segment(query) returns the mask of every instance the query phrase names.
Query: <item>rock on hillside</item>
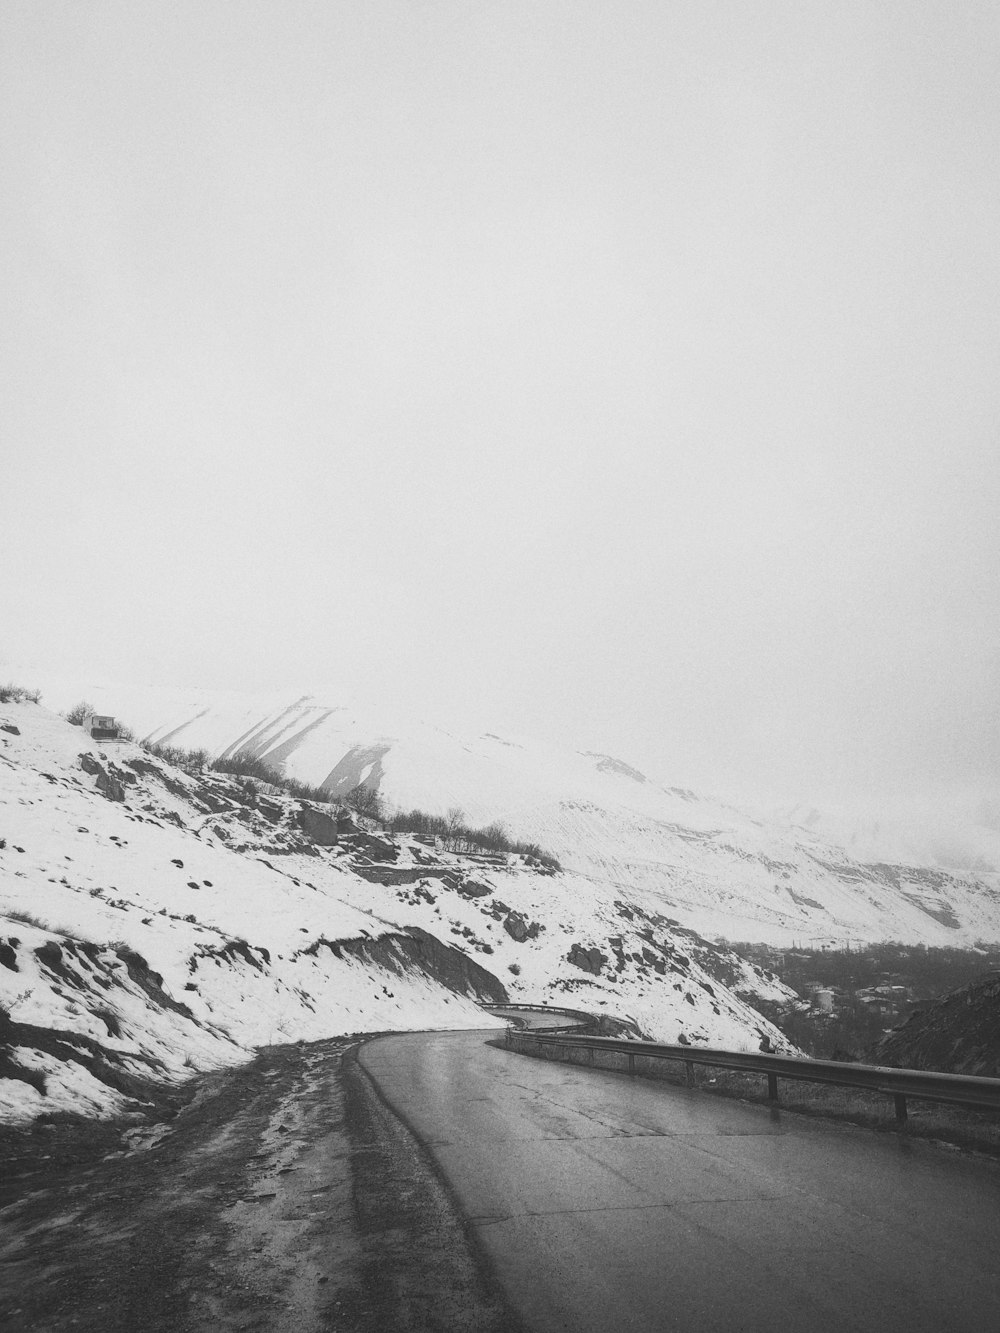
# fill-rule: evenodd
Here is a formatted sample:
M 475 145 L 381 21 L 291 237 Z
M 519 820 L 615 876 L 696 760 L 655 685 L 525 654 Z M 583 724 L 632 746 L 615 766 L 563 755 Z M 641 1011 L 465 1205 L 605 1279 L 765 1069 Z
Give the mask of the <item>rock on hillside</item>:
M 933 1004 L 915 1012 L 907 1022 L 884 1038 L 873 1051 L 871 1059 L 876 1063 L 895 1067 L 940 1071 L 1000 1078 L 1000 975 L 993 973 L 952 992 Z
M 141 1104 L 144 1080 L 183 1079 L 190 1071 L 243 1060 L 257 1045 L 375 1030 L 482 1026 L 482 1000 L 562 1001 L 631 1021 L 650 1037 L 752 1048 L 767 1034 L 780 1050 L 788 1044 L 752 1007 L 753 997 L 783 998 L 781 984 L 618 890 L 570 874 L 548 874 L 527 858 L 462 856 L 409 836 L 392 837 L 357 823 L 336 807 L 293 799 L 278 787 L 165 763 L 133 743 L 98 744 L 41 706 L 25 703 L 4 705 L 0 738 L 0 1116 L 24 1119 L 53 1109 L 113 1113 Z
M 102 708 L 121 715 L 138 734 L 165 744 L 261 759 L 289 776 L 341 795 L 360 783 L 379 792 L 391 806 L 440 813 L 460 806 L 471 824 L 505 823 L 520 838 L 541 844 L 568 868 L 604 886 L 642 896 L 650 910 L 679 921 L 705 937 L 779 943 L 821 939 L 834 945 L 852 939 L 968 946 L 981 939 L 1000 940 L 1000 875 L 993 869 L 958 871 L 881 859 L 870 863 L 784 817 L 766 821 L 687 790 L 653 781 L 633 767 L 604 754 L 569 751 L 490 733 L 471 736 L 310 698 L 96 687 L 76 681 L 65 697 L 86 693 Z

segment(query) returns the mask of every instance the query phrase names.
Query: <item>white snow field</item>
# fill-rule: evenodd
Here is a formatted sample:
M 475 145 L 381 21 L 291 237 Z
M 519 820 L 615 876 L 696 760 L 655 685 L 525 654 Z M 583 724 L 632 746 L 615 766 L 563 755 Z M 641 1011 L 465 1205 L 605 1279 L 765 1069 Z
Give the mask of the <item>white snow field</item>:
M 90 688 L 88 699 L 126 720 L 139 736 L 217 754 L 247 753 L 263 759 L 289 776 L 342 793 L 361 781 L 377 789 L 390 805 L 439 813 L 458 805 L 472 825 L 501 820 L 517 838 L 537 842 L 560 859 L 563 866 L 640 900 L 709 938 L 764 941 L 776 944 L 884 940 L 958 946 L 1000 939 L 1000 833 L 985 827 L 955 831 L 953 855 L 907 861 L 907 853 L 947 851 L 945 834 L 906 837 L 896 828 L 884 827 L 881 838 L 851 825 L 852 853 L 817 832 L 849 827 L 804 808 L 766 819 L 652 780 L 611 756 L 563 751 L 523 739 L 496 735 L 461 736 L 437 727 L 306 697 L 154 689 L 116 685 Z M 60 707 L 74 701 L 64 684 Z
M 513 853 L 496 859 L 457 855 L 414 837 L 373 834 L 327 805 L 298 802 L 272 786 L 170 766 L 131 742 L 96 742 L 44 706 L 27 702 L 0 704 L 0 1119 L 24 1121 L 53 1110 L 110 1115 L 141 1107 L 145 1079 L 179 1081 L 198 1071 L 248 1059 L 255 1046 L 362 1031 L 483 1026 L 479 1000 L 503 998 L 562 1003 L 626 1020 L 651 1038 L 754 1049 L 765 1034 L 779 1050 L 791 1047 L 746 1001 L 790 995 L 781 984 L 666 918 L 663 896 L 571 872 L 553 874 Z M 241 702 L 177 743 L 225 748 L 254 726 Z M 266 728 L 271 752 L 320 716 L 306 704 Z M 317 734 L 289 771 L 314 773 L 326 761 Z M 510 825 L 519 836 L 537 836 L 544 821 L 529 822 L 531 789 Z M 425 757 L 421 781 L 431 782 L 433 755 Z M 483 768 L 481 756 L 468 754 L 470 772 Z M 484 808 L 462 797 L 471 817 Z M 442 737 L 440 749 L 450 755 L 455 743 Z M 459 796 L 450 785 L 441 805 Z

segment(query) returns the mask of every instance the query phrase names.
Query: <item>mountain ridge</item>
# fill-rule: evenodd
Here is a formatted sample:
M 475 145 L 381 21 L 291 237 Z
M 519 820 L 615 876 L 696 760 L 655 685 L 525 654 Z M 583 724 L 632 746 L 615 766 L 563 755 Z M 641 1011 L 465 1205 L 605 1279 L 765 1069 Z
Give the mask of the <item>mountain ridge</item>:
M 898 939 L 905 942 L 966 945 L 1000 938 L 1000 874 L 994 870 L 963 871 L 883 857 L 864 860 L 793 821 L 790 810 L 770 818 L 651 779 L 624 760 L 596 751 L 572 751 L 492 732 L 464 737 L 440 727 L 388 718 L 378 711 L 325 702 L 308 695 L 268 695 L 107 687 L 95 692 L 95 703 L 123 717 L 140 735 L 153 741 L 205 749 L 214 755 L 243 753 L 261 759 L 294 779 L 324 786 L 340 797 L 359 783 L 376 790 L 393 806 L 442 813 L 459 806 L 472 823 L 499 821 L 548 849 L 568 868 L 613 888 L 646 894 L 657 909 L 705 936 L 774 942 Z
M 518 854 L 486 856 L 451 851 L 433 839 L 388 834 L 331 805 L 299 798 L 263 783 L 197 767 L 176 767 L 131 741 L 99 742 L 37 703 L 0 706 L 0 1118 L 25 1119 L 53 1111 L 142 1115 L 144 1080 L 181 1081 L 196 1071 L 245 1060 L 258 1045 L 377 1030 L 482 1026 L 481 1000 L 570 1003 L 603 1013 L 655 1039 L 754 1049 L 765 1035 L 779 1050 L 795 1048 L 752 1007 L 754 997 L 788 999 L 780 982 L 630 896 Z

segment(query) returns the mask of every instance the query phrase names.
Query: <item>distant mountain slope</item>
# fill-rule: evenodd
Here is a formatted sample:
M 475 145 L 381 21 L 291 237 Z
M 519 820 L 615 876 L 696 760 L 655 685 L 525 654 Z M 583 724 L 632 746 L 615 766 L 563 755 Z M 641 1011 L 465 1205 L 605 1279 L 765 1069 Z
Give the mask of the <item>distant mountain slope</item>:
M 652 908 L 707 936 L 775 942 L 897 939 L 901 941 L 959 945 L 1000 938 L 1000 875 L 993 871 L 963 872 L 885 860 L 866 863 L 783 817 L 769 823 L 683 789 L 657 784 L 623 761 L 601 754 L 572 752 L 491 733 L 465 738 L 442 729 L 306 698 L 118 688 L 92 691 L 95 704 L 125 718 L 143 737 L 220 754 L 244 753 L 261 757 L 293 777 L 343 793 L 362 782 L 376 789 L 393 805 L 441 812 L 458 805 L 473 823 L 505 822 L 519 837 L 539 842 L 570 868 L 618 891 L 642 895 Z
M 191 1071 L 244 1059 L 255 1045 L 380 1029 L 481 1026 L 479 1001 L 505 998 L 571 1003 L 630 1022 L 649 1037 L 754 1049 L 765 1034 L 781 1049 L 789 1043 L 747 1003 L 755 996 L 781 999 L 788 990 L 724 949 L 714 947 L 628 895 L 575 874 L 553 874 L 519 856 L 462 856 L 413 837 L 387 837 L 364 829 L 329 805 L 298 801 L 268 785 L 173 767 L 131 743 L 97 743 L 42 706 L 24 703 L 0 705 L 0 1118 L 25 1118 L 56 1109 L 104 1113 L 142 1107 L 144 1080 L 181 1080 Z
M 885 1037 L 871 1055 L 874 1062 L 894 1067 L 933 1070 L 1000 1078 L 1000 975 L 991 974 L 945 996 L 938 1001 L 914 1013 L 906 1023 Z
M 989 802 L 979 801 L 977 810 L 941 809 L 928 802 L 904 812 L 883 812 L 879 817 L 801 806 L 774 813 L 775 822 L 789 828 L 806 829 L 815 836 L 844 849 L 853 859 L 861 862 L 904 864 L 975 875 L 988 875 L 1000 869 L 1000 821 Z

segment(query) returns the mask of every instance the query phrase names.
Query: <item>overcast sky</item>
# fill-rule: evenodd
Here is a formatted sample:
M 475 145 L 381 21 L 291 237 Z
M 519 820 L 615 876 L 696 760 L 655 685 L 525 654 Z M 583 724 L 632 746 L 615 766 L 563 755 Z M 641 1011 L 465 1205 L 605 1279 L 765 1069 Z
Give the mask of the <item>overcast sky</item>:
M 2 487 L 0 503 L 0 656 L 49 668 L 167 683 L 317 691 L 613 752 L 676 783 L 797 797 L 999 790 L 1000 10 L 996 3 L 613 0 L 273 0 L 269 3 L 6 0 L 0 11 Z

